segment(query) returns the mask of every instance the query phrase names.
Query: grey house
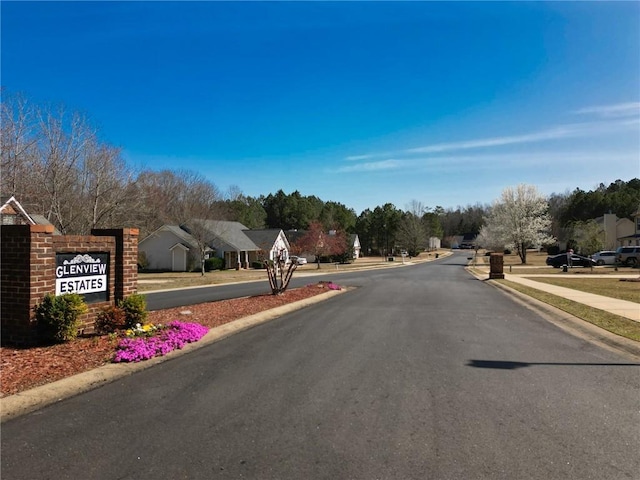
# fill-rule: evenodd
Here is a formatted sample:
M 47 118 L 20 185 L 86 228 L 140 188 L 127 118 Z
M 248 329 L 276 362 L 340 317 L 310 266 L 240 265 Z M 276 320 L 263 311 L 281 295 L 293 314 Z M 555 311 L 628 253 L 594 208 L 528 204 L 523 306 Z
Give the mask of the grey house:
M 252 262 L 274 257 L 281 249 L 285 250 L 284 254 L 288 259 L 289 251 L 289 244 L 282 230 L 250 230 L 238 222 L 210 220 L 193 220 L 182 226 L 164 225 L 143 240 L 139 242 L 139 251 L 145 255 L 148 269 L 179 271 L 188 271 L 197 266 L 200 259 L 200 244 L 206 244 L 205 258 L 218 257 L 224 260 L 224 269 L 249 268 Z
M 146 261 L 145 267 L 154 270 L 182 271 L 188 271 L 194 268 L 199 260 L 199 248 L 196 239 L 181 227 L 177 225 L 164 225 L 139 242 L 138 249 L 140 255 L 145 257 Z M 208 251 L 209 256 L 214 252 Z

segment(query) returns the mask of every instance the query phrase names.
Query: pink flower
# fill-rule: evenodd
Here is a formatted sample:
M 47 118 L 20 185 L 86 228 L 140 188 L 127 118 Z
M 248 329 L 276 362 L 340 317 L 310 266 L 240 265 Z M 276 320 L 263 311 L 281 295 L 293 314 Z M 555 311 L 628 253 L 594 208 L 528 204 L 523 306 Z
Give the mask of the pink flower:
M 158 356 L 162 356 L 176 349 L 180 349 L 188 343 L 196 342 L 204 336 L 207 332 L 208 328 L 196 323 L 189 323 L 177 321 L 172 321 L 159 331 L 156 335 L 149 337 L 126 338 L 121 340 L 117 347 L 113 362 L 117 363 L 122 362 L 137 362 Z

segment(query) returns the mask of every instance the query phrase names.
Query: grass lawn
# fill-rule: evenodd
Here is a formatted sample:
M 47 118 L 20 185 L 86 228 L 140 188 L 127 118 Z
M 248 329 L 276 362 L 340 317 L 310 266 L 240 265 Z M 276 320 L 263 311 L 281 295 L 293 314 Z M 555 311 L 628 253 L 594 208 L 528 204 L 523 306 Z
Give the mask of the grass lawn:
M 585 292 L 633 302 L 640 303 L 640 282 L 626 281 L 622 281 L 616 278 L 588 278 L 582 277 L 568 278 L 537 277 L 529 279 L 531 280 Z
M 636 268 L 619 266 L 617 270 L 611 266 L 596 267 L 592 268 L 576 267 L 568 269 L 568 272 L 563 272 L 562 268 L 553 268 L 546 265 L 546 260 L 548 256 L 547 252 L 528 251 L 527 256 L 527 263 L 523 265 L 518 254 L 509 254 L 503 256 L 504 272 L 517 275 L 538 274 L 559 275 L 576 275 L 578 276 L 595 274 L 600 275 L 606 275 L 628 273 L 634 273 L 640 275 L 640 269 Z M 489 267 L 489 257 L 484 256 L 483 250 L 478 253 L 479 264 Z
M 640 342 L 640 323 L 614 314 L 597 309 L 560 297 L 509 281 L 505 280 L 499 280 L 497 281 L 524 294 L 531 297 L 553 306 L 606 330 L 613 333 L 632 340 Z

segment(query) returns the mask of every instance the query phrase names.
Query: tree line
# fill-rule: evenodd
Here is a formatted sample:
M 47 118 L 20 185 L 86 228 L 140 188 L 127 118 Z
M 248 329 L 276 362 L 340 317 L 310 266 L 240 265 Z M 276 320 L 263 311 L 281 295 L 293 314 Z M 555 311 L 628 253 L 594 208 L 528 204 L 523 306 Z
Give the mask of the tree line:
M 430 236 L 440 238 L 447 247 L 452 236 L 479 233 L 490 217 L 493 206 L 479 204 L 453 208 L 429 207 L 415 199 L 402 210 L 389 202 L 358 213 L 341 203 L 303 195 L 298 190 L 288 194 L 281 190 L 257 197 L 245 196 L 237 185 L 223 191 L 202 173 L 186 170 L 135 169 L 123 160 L 121 149 L 102 140 L 97 129 L 86 116 L 59 106 L 33 104 L 24 96 L 7 94 L 3 91 L 1 110 L 0 192 L 4 197 L 14 195 L 30 213 L 44 215 L 62 234 L 87 234 L 94 228 L 137 227 L 142 239 L 164 224 L 182 225 L 194 219 L 239 221 L 250 229 L 279 228 L 286 230 L 305 230 L 320 225 L 324 230 L 358 234 L 364 255 L 388 255 L 401 248 L 413 256 L 428 248 Z M 569 229 L 609 212 L 629 218 L 640 206 L 640 178 L 627 181 L 618 180 L 607 187 L 602 184 L 590 192 L 579 190 L 549 196 L 548 203 L 552 234 L 557 238 Z

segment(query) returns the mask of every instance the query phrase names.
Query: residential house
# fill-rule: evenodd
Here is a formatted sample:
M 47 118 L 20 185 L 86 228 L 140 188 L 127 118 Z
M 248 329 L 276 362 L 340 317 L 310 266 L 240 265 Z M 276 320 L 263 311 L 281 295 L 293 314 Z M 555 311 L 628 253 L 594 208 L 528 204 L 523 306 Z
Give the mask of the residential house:
M 633 236 L 637 232 L 633 221 L 632 221 L 627 218 L 619 218 L 614 214 L 609 213 L 595 219 L 595 221 L 604 232 L 604 250 L 613 250 L 622 245 L 621 239 Z
M 640 210 L 634 213 L 633 216 L 632 228 L 630 233 L 626 235 L 621 235 L 617 237 L 618 246 L 640 246 Z
M 139 242 L 138 247 L 139 256 L 144 259 L 143 266 L 148 269 L 155 270 L 178 271 L 182 272 L 192 270 L 196 268 L 200 259 L 198 243 L 194 237 L 178 225 L 164 225 Z M 210 248 L 205 255 L 205 257 L 213 253 Z
M 33 213 L 29 214 L 15 198 L 14 195 L 10 197 L 4 197 L 0 198 L 0 224 L 5 225 L 53 225 L 42 215 Z M 54 228 L 54 233 L 60 236 L 60 232 Z
M 466 233 L 466 234 L 447 237 L 452 249 L 471 249 L 475 248 L 475 244 L 477 239 L 477 234 L 473 233 Z
M 250 264 L 256 261 L 262 261 L 266 259 L 275 260 L 281 252 L 285 260 L 289 258 L 290 246 L 288 239 L 281 229 L 273 229 L 251 230 L 247 229 L 242 232 L 259 248 L 259 252 L 250 252 L 249 259 Z
M 224 269 L 232 269 L 249 268 L 251 259 L 257 258 L 260 253 L 260 248 L 247 236 L 245 232 L 248 228 L 239 222 L 216 220 L 193 220 L 184 227 L 189 231 L 207 232 L 210 238 L 207 242 L 210 247 L 215 250 L 215 256 L 224 259 Z
M 157 270 L 188 271 L 196 268 L 200 259 L 200 245 L 205 244 L 205 258 L 218 257 L 224 260 L 224 269 L 249 268 L 252 262 L 259 261 L 266 257 L 273 259 L 281 249 L 285 248 L 285 259 L 289 254 L 289 244 L 282 230 L 250 230 L 238 222 L 206 220 L 193 220 L 182 226 L 172 225 L 164 225 L 143 240 L 139 242 L 139 250 L 146 258 L 147 268 Z

